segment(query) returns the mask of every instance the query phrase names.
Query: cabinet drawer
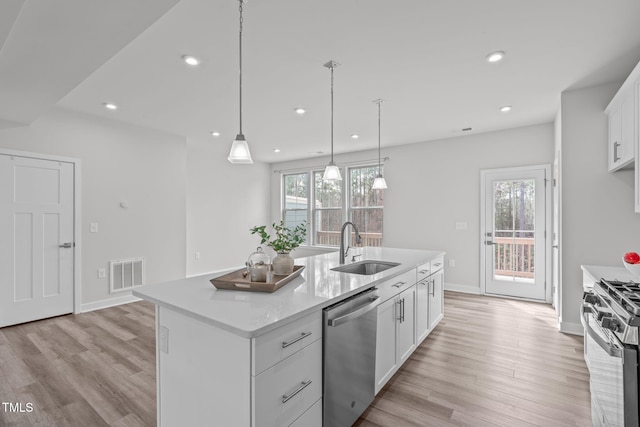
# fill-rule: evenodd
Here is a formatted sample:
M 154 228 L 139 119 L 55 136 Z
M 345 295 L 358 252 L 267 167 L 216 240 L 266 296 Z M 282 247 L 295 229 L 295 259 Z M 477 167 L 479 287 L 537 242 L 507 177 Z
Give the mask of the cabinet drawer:
M 304 348 L 253 378 L 254 410 L 253 425 L 257 427 L 268 426 L 268 427 L 289 425 L 321 398 L 322 394 L 322 341 L 318 340 Z
M 406 272 L 388 280 L 382 283 L 377 286 L 381 302 L 383 302 L 396 295 L 403 290 L 410 287 L 416 283 L 416 269 L 414 268 Z
M 420 265 L 417 269 L 417 282 L 431 275 L 431 262 L 427 262 L 427 263 Z
M 322 400 L 319 400 L 299 418 L 290 425 L 290 427 L 322 427 L 323 416 L 322 411 Z
M 431 260 L 431 274 L 435 273 L 443 269 L 444 265 L 444 256 L 440 256 Z
M 265 334 L 257 337 L 252 340 L 253 364 L 252 375 L 257 375 L 275 364 L 322 337 L 322 311 L 320 310 Z

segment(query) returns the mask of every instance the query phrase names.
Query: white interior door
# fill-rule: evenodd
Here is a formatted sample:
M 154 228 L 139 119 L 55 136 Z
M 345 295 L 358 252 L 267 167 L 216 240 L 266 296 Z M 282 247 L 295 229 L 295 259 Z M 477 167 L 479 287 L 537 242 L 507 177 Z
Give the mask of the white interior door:
M 73 312 L 74 282 L 74 165 L 70 163 L 0 154 L 0 327 Z
M 545 179 L 549 169 L 545 167 L 533 168 L 482 171 L 482 180 L 484 189 L 482 237 L 484 285 L 485 293 L 539 300 L 547 300 L 546 279 L 546 227 L 547 219 Z

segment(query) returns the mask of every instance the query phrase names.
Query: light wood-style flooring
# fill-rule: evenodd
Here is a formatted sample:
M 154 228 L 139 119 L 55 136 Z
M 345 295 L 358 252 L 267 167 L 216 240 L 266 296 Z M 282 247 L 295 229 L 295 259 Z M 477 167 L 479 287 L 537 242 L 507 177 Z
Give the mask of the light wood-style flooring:
M 582 355 L 582 338 L 558 333 L 555 324 L 553 308 L 541 304 L 445 292 L 445 318 L 381 392 L 356 425 L 392 427 L 409 426 L 591 426 L 588 374 Z M 33 412 L 7 412 L 0 405 L 0 426 L 154 426 L 156 416 L 154 307 L 145 301 L 77 315 L 71 315 L 0 329 L 0 402 L 32 402 Z
M 445 318 L 419 347 L 401 369 L 380 392 L 373 403 L 355 424 L 360 427 L 383 426 L 546 426 L 591 426 L 590 407 L 589 376 L 583 356 L 583 339 L 579 336 L 561 334 L 557 330 L 554 310 L 548 305 L 500 298 L 445 292 Z

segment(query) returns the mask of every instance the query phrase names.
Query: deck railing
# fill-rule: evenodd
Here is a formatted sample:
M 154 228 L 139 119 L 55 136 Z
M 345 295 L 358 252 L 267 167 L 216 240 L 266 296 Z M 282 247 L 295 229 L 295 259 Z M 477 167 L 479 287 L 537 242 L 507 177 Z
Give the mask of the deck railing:
M 534 238 L 508 237 L 494 237 L 495 263 L 494 269 L 495 275 L 506 276 L 512 276 L 524 278 L 534 278 L 535 265 L 534 264 Z
M 315 244 L 326 246 L 340 246 L 340 231 L 318 231 L 316 234 L 317 239 Z M 369 232 L 367 233 L 360 233 L 361 239 L 361 244 L 358 246 L 372 246 L 377 247 L 381 246 L 382 237 L 382 233 L 373 233 Z M 351 246 L 355 246 L 355 233 L 351 231 Z

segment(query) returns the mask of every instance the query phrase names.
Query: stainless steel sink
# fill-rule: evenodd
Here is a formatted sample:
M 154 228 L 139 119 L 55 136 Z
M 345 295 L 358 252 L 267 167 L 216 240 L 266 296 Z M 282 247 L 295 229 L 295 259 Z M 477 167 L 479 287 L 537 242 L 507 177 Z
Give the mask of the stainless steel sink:
M 331 270 L 334 271 L 353 274 L 370 275 L 378 273 L 399 265 L 401 264 L 399 263 L 385 261 L 367 260 L 363 260 L 361 261 L 332 268 Z

